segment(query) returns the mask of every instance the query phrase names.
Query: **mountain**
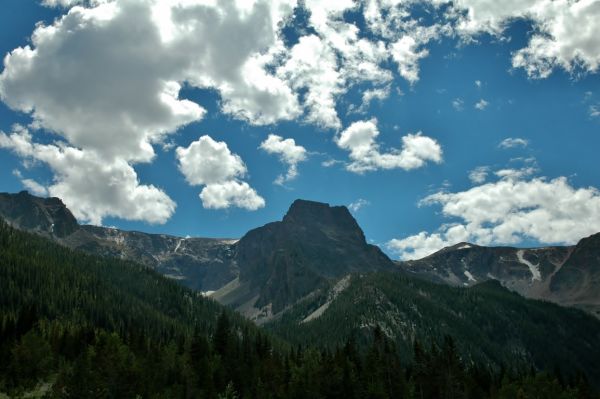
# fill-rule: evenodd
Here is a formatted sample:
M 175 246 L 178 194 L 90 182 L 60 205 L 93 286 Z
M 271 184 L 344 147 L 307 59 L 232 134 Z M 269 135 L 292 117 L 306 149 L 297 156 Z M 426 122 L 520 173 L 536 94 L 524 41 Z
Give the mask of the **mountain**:
M 25 190 L 17 194 L 0 193 L 0 215 L 4 217 L 10 224 L 20 229 L 38 233 L 47 236 L 53 236 L 59 238 L 65 237 L 73 233 L 79 229 L 77 221 L 70 211 L 66 207 L 59 198 L 41 198 L 30 195 Z
M 433 283 L 398 273 L 379 272 L 362 275 L 354 275 L 327 294 L 303 300 L 279 318 L 267 323 L 265 327 L 293 343 L 306 345 L 314 341 L 333 349 L 352 336 L 359 343 L 368 344 L 373 329 L 380 328 L 386 337 L 393 341 L 404 359 L 413 357 L 413 340 L 418 340 L 424 345 L 434 342 L 442 343 L 446 335 L 454 337 L 459 352 L 467 364 L 485 364 L 497 369 L 502 366 L 523 367 L 530 365 L 540 369 L 559 369 L 569 374 L 576 370 L 585 370 L 592 381 L 600 382 L 600 366 L 597 361 L 600 355 L 600 321 L 580 310 L 567 308 L 546 302 L 526 299 L 502 286 L 499 282 L 492 280 L 466 288 Z
M 398 269 L 393 263 L 378 247 L 366 243 L 364 234 L 346 207 L 303 200 L 296 200 L 290 207 L 283 219 L 249 231 L 235 245 L 235 260 L 239 270 L 239 276 L 226 286 L 214 293 L 212 297 L 239 310 L 243 314 L 260 323 L 277 316 L 300 299 L 328 289 L 341 278 L 349 274 Z
M 547 298 L 565 305 L 579 307 L 589 311 L 600 317 L 600 232 L 587 238 L 582 239 L 578 243 L 572 250 L 569 257 L 565 261 L 560 269 L 555 272 L 550 281 L 549 288 L 550 294 Z
M 378 247 L 367 244 L 363 233 L 347 208 L 310 201 L 298 200 L 293 203 L 282 221 L 270 223 L 250 231 L 238 241 L 233 239 L 187 238 L 85 225 L 79 226 L 71 213 L 58 198 L 39 198 L 23 192 L 16 194 L 0 194 L 0 215 L 11 225 L 52 239 L 65 246 L 92 254 L 136 261 L 150 267 L 190 288 L 206 292 L 216 291 L 212 296 L 222 303 L 232 306 L 251 319 L 260 322 L 270 319 L 304 296 L 327 289 L 341 277 L 354 272 L 368 272 L 378 270 L 399 270 Z
M 418 353 L 412 342 L 443 344 L 449 335 L 455 339 L 457 352 L 465 365 L 486 365 L 497 371 L 504 366 L 520 369 L 559 369 L 570 375 L 582 369 L 594 384 L 600 381 L 600 344 L 600 321 L 581 311 L 534 300 L 527 300 L 493 280 L 467 287 L 463 283 L 442 284 L 444 273 L 430 274 L 437 284 L 415 276 L 419 267 L 395 264 L 378 248 L 367 243 L 363 232 L 346 208 L 304 200 L 295 201 L 282 220 L 251 230 L 236 242 L 205 239 L 189 239 L 73 224 L 72 214 L 57 199 L 40 199 L 21 193 L 3 198 L 1 209 L 12 225 L 36 232 L 37 237 L 5 228 L 2 238 L 0 294 L 4 296 L 0 305 L 22 304 L 19 308 L 2 309 L 0 325 L 10 325 L 25 303 L 34 303 L 48 319 L 69 325 L 98 326 L 109 332 L 114 331 L 132 342 L 138 342 L 139 328 L 151 327 L 141 335 L 152 335 L 159 341 L 197 325 L 213 325 L 218 304 L 126 259 L 134 258 L 169 276 L 166 265 L 181 254 L 191 267 L 177 270 L 186 277 L 177 282 L 193 285 L 193 270 L 201 270 L 199 286 L 211 280 L 218 289 L 211 296 L 292 343 L 334 349 L 355 339 L 361 349 L 384 339 L 384 351 L 398 353 L 407 362 Z M 549 281 L 547 287 L 579 301 L 584 292 L 593 297 L 597 268 L 589 265 L 599 259 L 595 236 L 572 248 L 551 248 L 542 250 L 492 249 L 463 244 L 438 253 L 454 275 L 483 279 L 488 274 L 514 283 L 513 290 L 536 281 Z M 237 370 L 234 358 L 248 349 L 238 345 L 230 366 Z M 112 257 L 99 257 L 69 250 L 65 246 Z M 473 264 L 470 269 L 450 269 L 457 264 Z M 251 347 L 264 354 L 260 341 Z M 467 260 L 465 251 L 476 251 Z M 435 265 L 423 270 L 441 270 Z M 228 381 L 218 382 L 223 389 Z M 40 235 L 63 245 L 58 246 Z M 452 352 L 453 344 L 444 344 Z M 232 336 L 241 335 L 239 328 Z
M 466 243 L 461 243 L 443 249 L 423 259 L 396 263 L 410 274 L 433 281 L 458 286 L 469 286 L 492 279 L 500 281 L 504 286 L 526 297 L 551 301 L 562 305 L 578 307 L 600 317 L 600 233 L 584 239 L 575 246 L 534 248 L 530 249 L 507 247 L 487 247 Z
M 261 398 L 261 382 L 283 373 L 284 368 L 280 360 L 288 346 L 280 340 L 270 336 L 231 310 L 141 265 L 129 261 L 95 256 L 71 250 L 39 235 L 17 230 L 0 220 L 0 398 L 15 397 L 89 398 L 94 397 L 121 398 L 151 397 L 168 398 L 208 398 L 233 397 L 225 395 L 230 383 L 242 397 Z
M 216 290 L 237 276 L 237 272 L 233 259 L 232 245 L 237 240 L 206 238 L 186 238 L 160 234 L 151 234 L 133 231 L 127 231 L 111 228 L 78 224 L 74 216 L 58 198 L 39 198 L 24 191 L 17 194 L 0 193 L 0 215 L 11 225 L 17 228 L 42 235 L 72 249 L 82 250 L 91 254 L 133 260 L 152 268 L 170 278 L 174 279 L 191 288 L 202 291 Z
M 10 225 L 50 238 L 67 247 L 85 251 L 91 254 L 132 260 L 141 263 L 190 288 L 211 294 L 216 300 L 233 307 L 252 320 L 264 322 L 276 317 L 294 303 L 308 295 L 319 295 L 330 290 L 348 274 L 387 270 L 403 271 L 411 275 L 432 281 L 457 286 L 469 286 L 492 279 L 498 280 L 506 287 L 526 297 L 552 301 L 567 306 L 574 306 L 600 316 L 600 234 L 585 239 L 575 246 L 537 248 L 485 247 L 467 243 L 461 243 L 441 250 L 421 260 L 393 263 L 376 247 L 366 243 L 363 232 L 346 208 L 310 201 L 298 200 L 293 203 L 282 221 L 274 222 L 250 231 L 240 239 L 187 238 L 79 224 L 59 198 L 41 198 L 22 192 L 17 194 L 0 193 L 0 214 Z
M 439 346 L 415 350 L 413 364 L 395 350 L 394 342 L 375 328 L 371 346 L 361 349 L 350 340 L 334 351 L 321 350 L 319 344 L 335 338 L 333 328 L 305 347 L 295 350 L 217 303 L 141 265 L 118 259 L 95 256 L 71 250 L 39 235 L 16 230 L 0 220 L 0 398 L 20 397 L 83 398 L 97 397 L 118 398 L 154 397 L 159 398 L 382 398 L 415 397 L 430 399 L 445 397 L 507 398 L 516 396 L 554 398 L 595 398 L 583 378 L 571 379 L 572 374 L 532 373 L 529 367 L 523 371 L 497 372 L 484 365 L 477 366 L 462 360 L 452 339 L 448 338 Z M 595 332 L 595 326 L 569 317 L 567 331 L 580 328 L 583 336 L 572 338 L 573 356 L 581 355 L 577 349 Z M 547 351 L 550 361 L 571 348 L 550 346 Z M 593 346 L 587 356 L 581 356 L 579 364 L 584 365 L 597 352 Z M 399 274 L 373 273 L 393 283 Z M 587 372 L 595 379 L 595 369 L 592 364 Z M 351 286 L 340 295 L 354 291 L 354 279 Z M 384 290 L 386 282 L 374 282 Z M 320 320 L 330 317 L 327 311 Z M 557 342 L 562 345 L 561 331 Z
M 188 289 L 144 266 L 130 261 L 93 256 L 66 248 L 38 235 L 16 230 L 0 220 L 0 313 L 5 316 L 13 316 L 26 307 L 36 308 L 37 317 L 103 328 L 112 332 L 124 333 L 129 330 L 138 329 L 154 339 L 183 334 L 190 331 L 201 323 L 205 332 L 213 330 L 218 316 L 226 309 L 214 301 L 206 298 L 200 293 Z M 230 316 L 241 326 L 251 324 L 229 312 Z

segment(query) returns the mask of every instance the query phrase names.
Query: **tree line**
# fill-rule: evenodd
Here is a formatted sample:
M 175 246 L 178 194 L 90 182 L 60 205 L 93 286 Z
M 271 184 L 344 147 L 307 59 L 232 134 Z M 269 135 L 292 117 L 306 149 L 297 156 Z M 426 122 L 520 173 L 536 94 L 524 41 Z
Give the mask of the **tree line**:
M 69 250 L 39 237 L 13 229 L 0 221 L 0 392 L 17 398 L 34 391 L 47 398 L 297 398 L 416 398 L 597 398 L 582 375 L 564 377 L 559 373 L 507 368 L 499 371 L 463 361 L 452 338 L 447 336 L 441 344 L 414 342 L 412 358 L 406 358 L 380 328 L 374 328 L 368 345 L 357 344 L 352 338 L 337 347 L 325 349 L 317 345 L 293 346 L 246 321 L 231 311 L 147 269 L 133 263 L 95 257 Z

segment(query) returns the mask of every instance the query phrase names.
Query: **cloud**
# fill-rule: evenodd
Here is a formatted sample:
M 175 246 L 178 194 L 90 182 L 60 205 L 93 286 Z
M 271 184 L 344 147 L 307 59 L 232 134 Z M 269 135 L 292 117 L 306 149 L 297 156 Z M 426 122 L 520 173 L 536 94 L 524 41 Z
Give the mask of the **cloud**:
M 457 111 L 463 111 L 464 109 L 464 102 L 461 98 L 457 98 L 453 100 L 452 103 L 453 108 Z
M 201 190 L 200 197 L 204 207 L 208 209 L 222 209 L 232 207 L 237 207 L 249 210 L 256 210 L 265 206 L 265 202 L 263 198 L 258 195 L 256 191 L 249 186 L 248 183 L 233 180 L 220 183 L 207 185 Z
M 479 166 L 469 172 L 469 178 L 472 183 L 476 184 L 480 184 L 486 181 L 487 177 L 489 173 L 490 169 L 488 166 Z
M 337 144 L 340 148 L 350 151 L 351 163 L 346 166 L 348 170 L 357 173 L 362 173 L 379 169 L 393 169 L 398 168 L 409 170 L 422 167 L 429 161 L 437 163 L 442 163 L 442 150 L 437 141 L 427 136 L 423 136 L 420 132 L 402 137 L 403 146 L 401 150 L 393 149 L 386 153 L 382 153 L 376 141 L 379 132 L 376 119 L 354 122 L 335 139 Z
M 348 205 L 348 209 L 355 213 L 357 212 L 364 207 L 370 205 L 370 202 L 367 200 L 361 198 L 357 200 Z
M 176 156 L 179 162 L 179 168 L 186 180 L 191 185 L 206 185 L 244 177 L 247 172 L 246 167 L 241 158 L 236 154 L 232 154 L 225 142 L 218 142 L 206 135 L 200 137 L 197 141 L 192 142 L 187 148 L 179 147 L 176 150 Z
M 442 226 L 434 233 L 423 232 L 403 239 L 395 239 L 388 242 L 389 248 L 396 252 L 404 259 L 413 259 L 422 257 L 442 248 L 463 241 L 468 241 L 483 245 L 504 245 L 517 244 L 525 240 L 534 240 L 542 244 L 573 244 L 582 238 L 600 231 L 600 192 L 594 187 L 580 188 L 573 187 L 564 176 L 549 180 L 543 178 L 521 179 L 517 178 L 500 180 L 471 188 L 465 191 L 452 193 L 441 192 L 428 196 L 419 205 L 440 205 L 444 216 L 454 220 L 450 223 Z
M 297 97 L 288 84 L 267 70 L 281 46 L 279 27 L 292 12 L 295 2 L 259 1 L 247 4 L 230 0 L 214 3 L 199 1 L 166 0 L 158 2 L 137 0 L 121 1 L 102 0 L 83 2 L 64 0 L 47 0 L 44 5 L 69 7 L 81 2 L 82 6 L 74 7 L 49 25 L 37 25 L 31 37 L 31 45 L 14 49 L 4 58 L 4 69 L 0 75 L 0 98 L 11 108 L 32 116 L 31 133 L 39 129 L 52 132 L 62 144 L 53 146 L 55 159 L 42 159 L 55 174 L 51 193 L 58 193 L 79 218 L 99 224 L 105 215 L 163 223 L 172 213 L 175 206 L 165 193 L 155 187 L 140 185 L 132 165 L 152 162 L 155 156 L 154 146 L 169 143 L 168 137 L 184 126 L 202 120 L 206 111 L 201 105 L 179 96 L 182 86 L 214 89 L 220 94 L 222 111 L 253 124 L 267 124 L 295 118 L 302 113 Z M 75 171 L 67 171 L 57 159 L 71 158 L 90 174 L 86 179 Z M 161 208 L 160 212 L 132 212 L 127 202 L 121 200 L 105 201 L 111 195 L 134 202 L 140 209 Z M 39 158 L 41 149 L 31 136 L 28 143 L 36 150 L 25 156 Z M 124 179 L 120 189 L 115 192 L 116 179 Z M 95 202 L 89 194 L 97 194 Z
M 391 85 L 386 85 L 388 86 L 371 89 L 365 90 L 362 95 L 362 102 L 360 106 L 357 110 L 357 112 L 361 113 L 365 113 L 372 101 L 376 100 L 383 101 L 389 97 L 391 89 Z
M 205 185 L 200 194 L 203 206 L 208 209 L 219 209 L 228 208 L 233 206 L 253 210 L 264 207 L 265 201 L 247 183 L 239 180 L 246 175 L 247 169 L 241 158 L 236 154 L 232 154 L 225 142 L 217 142 L 205 134 L 187 147 L 178 147 L 175 152 L 178 162 L 179 169 L 189 184 L 193 186 Z
M 594 118 L 596 117 L 600 117 L 600 104 L 596 104 L 594 105 L 590 105 L 589 110 L 589 115 Z
M 304 89 L 308 90 L 303 101 L 308 109 L 306 118 L 309 123 L 313 123 L 324 127 L 337 129 L 342 125 L 335 109 L 336 101 L 336 96 L 343 92 L 343 81 L 338 70 L 336 54 L 322 39 L 315 35 L 300 37 L 299 42 L 290 50 L 290 57 L 286 64 L 279 69 L 278 74 L 291 82 L 292 87 L 297 90 Z
M 63 7 L 68 8 L 78 4 L 81 4 L 85 2 L 84 0 L 43 0 L 41 5 L 48 7 Z
M 41 197 L 45 197 L 48 195 L 48 191 L 46 187 L 34 180 L 29 178 L 24 178 L 19 170 L 13 170 L 13 175 L 18 178 L 26 189 L 33 194 Z
M 540 170 L 536 167 L 530 166 L 529 167 L 525 167 L 517 169 L 513 168 L 502 169 L 495 172 L 494 173 L 496 176 L 502 179 L 518 180 L 535 174 Z
M 380 1 L 331 1 L 314 0 L 240 1 L 168 0 L 156 1 L 134 0 L 42 0 L 45 6 L 62 7 L 65 14 L 47 25 L 37 24 L 28 45 L 16 48 L 5 57 L 0 80 L 0 99 L 11 108 L 32 117 L 30 144 L 35 145 L 38 130 L 55 133 L 59 151 L 78 151 L 93 162 L 109 166 L 130 177 L 122 196 L 144 200 L 139 194 L 140 185 L 134 168 L 139 163 L 151 163 L 155 157 L 155 146 L 169 146 L 178 130 L 205 117 L 204 104 L 182 97 L 181 88 L 209 89 L 218 94 L 221 112 L 254 125 L 267 125 L 296 119 L 327 129 L 343 129 L 337 110 L 342 96 L 357 86 L 363 93 L 363 104 L 384 96 L 396 73 L 412 86 L 420 80 L 420 63 L 428 54 L 428 45 L 433 41 L 458 35 L 468 41 L 485 32 L 501 36 L 508 23 L 519 18 L 531 20 L 535 31 L 526 47 L 513 52 L 513 67 L 525 69 L 530 77 L 544 77 L 557 67 L 572 72 L 596 72 L 600 61 L 600 26 L 594 22 L 600 17 L 600 6 L 594 1 L 511 0 L 501 4 L 480 0 L 430 0 L 427 9 L 433 18 L 416 18 L 412 9 L 414 2 Z M 407 166 L 404 149 L 381 153 L 373 140 L 371 156 L 366 162 L 352 163 L 357 171 Z M 52 168 L 71 197 L 63 200 L 72 208 L 90 189 Z M 298 38 L 289 41 L 281 29 L 291 24 L 295 8 L 303 7 L 309 17 Z M 125 208 L 118 210 L 85 211 L 99 221 L 105 215 L 131 215 Z M 430 138 L 405 136 L 408 143 L 424 145 Z M 349 14 L 362 12 L 365 24 L 359 24 Z M 103 197 L 112 189 L 108 187 L 92 189 Z M 102 182 L 107 176 L 99 173 L 89 181 Z M 85 199 L 87 209 L 93 206 L 91 199 Z
M 324 167 L 332 167 L 338 164 L 344 164 L 344 162 L 336 159 L 328 159 L 323 161 L 322 160 L 321 165 Z
M 294 139 L 289 138 L 285 139 L 278 135 L 270 134 L 266 140 L 261 143 L 260 148 L 270 154 L 274 154 L 278 155 L 281 162 L 287 164 L 288 168 L 286 175 L 279 175 L 275 181 L 275 183 L 281 185 L 297 177 L 298 173 L 297 167 L 298 163 L 305 160 L 307 152 L 305 148 L 296 144 Z
M 408 35 L 402 37 L 391 45 L 390 49 L 393 60 L 398 64 L 398 73 L 411 84 L 415 84 L 419 79 L 419 61 L 423 58 L 427 57 L 429 53 L 427 49 L 420 48 L 421 44 L 413 37 Z
M 204 111 L 202 107 L 188 100 L 179 99 L 180 84 L 175 80 L 169 80 L 165 70 L 174 68 L 160 56 L 161 40 L 149 8 L 135 2 L 105 3 L 91 9 L 75 7 L 50 26 L 38 26 L 32 36 L 32 46 L 20 47 L 8 54 L 4 61 L 5 68 L 0 77 L 0 93 L 3 101 L 13 109 L 31 114 L 36 124 L 61 136 L 75 147 L 92 149 L 107 159 L 118 157 L 135 162 L 149 162 L 154 155 L 152 144 L 179 127 L 202 118 Z M 128 29 L 133 22 L 137 26 L 136 30 Z
M 36 181 L 32 179 L 26 179 L 22 179 L 21 181 L 25 188 L 33 194 L 39 196 L 44 197 L 48 195 L 48 189 Z
M 481 111 L 485 110 L 489 105 L 489 102 L 484 99 L 481 99 L 473 106 L 477 109 Z
M 32 136 L 27 129 L 17 126 L 10 135 L 0 131 L 0 148 L 9 149 L 25 159 L 29 159 L 46 164 L 54 174 L 53 182 L 47 189 L 49 195 L 61 198 L 79 220 L 98 225 L 102 224 L 102 219 L 106 217 L 117 217 L 130 220 L 138 220 L 153 223 L 165 223 L 175 211 L 176 204 L 160 189 L 152 185 L 141 185 L 137 174 L 128 163 L 120 159 L 108 161 L 93 151 L 74 148 L 62 142 L 51 144 L 32 143 Z
M 475 80 L 475 82 L 474 82 L 477 88 L 481 88 L 482 86 L 482 82 L 479 80 Z
M 457 35 L 465 42 L 474 42 L 483 32 L 502 38 L 507 26 L 517 19 L 530 21 L 533 26 L 532 33 L 526 46 L 512 53 L 512 64 L 514 68 L 521 68 L 532 78 L 546 78 L 555 68 L 561 68 L 569 72 L 596 73 L 600 65 L 600 25 L 596 23 L 600 16 L 600 4 L 593 0 L 570 1 L 566 0 L 509 0 L 502 2 L 496 2 L 485 0 L 429 0 L 428 3 L 434 6 L 429 10 L 434 16 L 435 23 L 423 27 L 423 20 L 415 20 L 411 12 L 415 2 L 375 1 L 367 1 L 363 7 L 364 18 L 371 31 L 386 38 L 395 38 L 417 29 L 426 29 L 432 36 L 424 36 L 422 32 L 410 36 L 415 38 L 426 37 L 420 44 L 422 45 L 441 36 L 449 37 Z M 406 62 L 408 74 L 402 75 L 410 81 L 414 78 L 410 73 L 418 70 L 418 60 L 427 54 L 414 49 L 402 57 Z M 403 48 L 410 48 L 408 38 Z
M 461 0 L 450 2 L 446 0 L 431 0 L 434 5 L 450 5 L 445 13 L 451 21 L 456 32 L 466 40 L 470 40 L 482 33 L 488 33 L 500 37 L 509 23 L 517 19 L 532 21 L 534 34 L 530 38 L 527 46 L 513 53 L 512 64 L 514 68 L 523 68 L 531 78 L 546 78 L 556 67 L 571 72 L 580 69 L 586 72 L 597 72 L 600 61 L 600 25 L 596 22 L 600 17 L 600 3 L 592 0 L 573 1 L 565 0 L 511 0 L 500 2 L 492 2 L 484 0 Z
M 443 228 L 443 233 L 436 233 L 430 234 L 426 232 L 421 232 L 415 235 L 402 239 L 393 239 L 386 243 L 386 247 L 393 252 L 399 254 L 401 260 L 411 260 L 423 258 L 445 247 L 469 240 L 469 235 L 466 231 L 463 226 L 459 225 L 448 226 Z
M 520 138 L 506 138 L 499 143 L 498 147 L 504 149 L 506 149 L 518 147 L 527 147 L 529 143 L 530 142 L 526 139 Z

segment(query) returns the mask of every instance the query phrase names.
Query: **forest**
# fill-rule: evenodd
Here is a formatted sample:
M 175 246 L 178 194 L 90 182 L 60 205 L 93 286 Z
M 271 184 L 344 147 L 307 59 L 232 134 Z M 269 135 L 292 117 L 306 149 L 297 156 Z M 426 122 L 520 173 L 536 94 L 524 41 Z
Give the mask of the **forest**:
M 575 370 L 567 375 L 560 370 L 547 370 L 504 364 L 498 369 L 463 359 L 452 336 L 447 336 L 440 342 L 414 340 L 410 355 L 403 352 L 377 327 L 372 329 L 368 343 L 357 343 L 353 337 L 334 347 L 322 347 L 317 344 L 293 344 L 248 322 L 230 310 L 136 263 L 95 257 L 67 249 L 38 236 L 16 230 L 0 221 L 0 397 L 99 398 L 487 398 L 598 398 L 597 393 L 583 373 Z

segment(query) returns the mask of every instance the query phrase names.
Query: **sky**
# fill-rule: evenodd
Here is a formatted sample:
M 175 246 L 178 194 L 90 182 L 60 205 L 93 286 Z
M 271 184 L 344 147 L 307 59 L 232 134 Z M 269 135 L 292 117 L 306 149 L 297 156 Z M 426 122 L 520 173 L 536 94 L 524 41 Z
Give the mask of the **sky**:
M 362 1 L 278 0 L 3 0 L 0 16 L 0 51 L 4 56 L 0 72 L 0 191 L 60 197 L 81 223 L 184 236 L 238 238 L 251 229 L 281 218 L 296 198 L 348 206 L 369 240 L 397 259 L 418 259 L 446 246 L 466 241 L 484 245 L 536 246 L 571 244 L 600 230 L 600 0 L 515 0 L 492 2 L 485 0 L 366 0 Z

